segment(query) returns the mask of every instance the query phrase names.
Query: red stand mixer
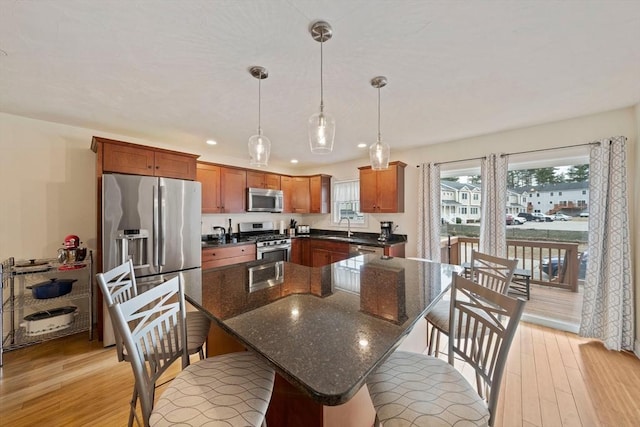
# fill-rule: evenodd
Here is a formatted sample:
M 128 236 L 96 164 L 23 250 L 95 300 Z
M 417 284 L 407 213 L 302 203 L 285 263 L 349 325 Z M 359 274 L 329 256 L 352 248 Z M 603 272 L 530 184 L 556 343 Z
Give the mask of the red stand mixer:
M 86 248 L 81 248 L 80 246 L 81 242 L 79 237 L 75 235 L 69 235 L 65 237 L 62 248 L 58 249 L 58 259 L 61 263 L 68 264 L 73 264 L 80 261 L 84 260 L 86 256 Z

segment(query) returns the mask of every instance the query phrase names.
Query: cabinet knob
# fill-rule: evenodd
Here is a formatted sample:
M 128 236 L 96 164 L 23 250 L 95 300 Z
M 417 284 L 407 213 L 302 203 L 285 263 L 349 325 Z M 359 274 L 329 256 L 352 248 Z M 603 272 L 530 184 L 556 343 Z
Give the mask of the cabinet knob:
M 148 169 L 152 169 L 152 166 L 150 165 L 148 165 Z
M 156 166 L 156 169 L 160 169 L 159 166 Z

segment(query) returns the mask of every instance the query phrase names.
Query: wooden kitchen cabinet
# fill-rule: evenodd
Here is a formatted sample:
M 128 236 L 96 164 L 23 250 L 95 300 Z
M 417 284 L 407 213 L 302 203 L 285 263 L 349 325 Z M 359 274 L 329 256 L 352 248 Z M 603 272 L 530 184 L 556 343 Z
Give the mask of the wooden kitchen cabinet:
M 310 213 L 310 181 L 309 177 L 293 177 L 292 179 L 291 212 L 296 213 Z
M 247 171 L 247 188 L 257 188 L 277 190 L 281 190 L 281 176 L 277 174 L 269 173 L 265 173 L 254 171 Z
M 196 180 L 196 160 L 198 156 L 190 154 L 161 149 L 102 138 L 94 137 L 92 143 L 92 148 L 96 153 L 101 149 L 102 167 L 102 172 L 110 172 L 191 180 Z
M 309 257 L 309 238 L 296 238 L 292 239 L 291 251 L 290 262 L 306 266 L 310 266 Z
M 197 180 L 202 184 L 202 213 L 244 213 L 246 201 L 246 172 L 244 169 L 226 168 L 213 164 L 202 162 L 198 162 L 197 167 Z
M 221 202 L 221 212 L 226 213 L 244 213 L 246 209 L 246 171 L 242 169 L 236 169 L 221 167 L 221 188 L 220 192 Z
M 293 213 L 292 206 L 293 184 L 293 178 L 290 176 L 281 176 L 281 189 L 283 192 L 283 213 Z
M 220 185 L 220 178 L 221 168 L 218 166 L 199 162 L 197 165 L 197 170 L 196 177 L 197 181 L 201 183 L 202 207 L 202 213 L 218 213 L 222 212 L 221 208 Z
M 387 170 L 372 170 L 370 166 L 360 167 L 360 211 L 368 213 L 400 213 L 404 212 L 404 173 L 406 164 L 402 162 L 397 161 L 395 162 L 390 162 Z
M 309 178 L 310 202 L 310 213 L 331 213 L 331 176 L 327 175 L 316 175 Z
M 309 243 L 309 256 L 310 266 L 315 267 L 320 267 L 349 258 L 349 244 L 342 242 L 335 242 L 311 239 Z
M 256 247 L 254 243 L 244 245 L 213 247 L 206 247 L 202 249 L 202 270 L 218 267 L 250 261 L 254 261 L 256 258 Z

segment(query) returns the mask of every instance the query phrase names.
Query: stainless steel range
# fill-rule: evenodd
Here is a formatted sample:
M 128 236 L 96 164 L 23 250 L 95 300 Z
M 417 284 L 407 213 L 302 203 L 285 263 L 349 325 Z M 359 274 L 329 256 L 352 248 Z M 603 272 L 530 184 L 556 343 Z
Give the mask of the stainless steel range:
M 255 241 L 256 245 L 257 259 L 262 259 L 270 261 L 290 261 L 291 239 L 286 235 L 277 233 L 274 227 L 274 223 L 270 221 L 264 222 L 251 222 L 239 224 L 239 241 Z

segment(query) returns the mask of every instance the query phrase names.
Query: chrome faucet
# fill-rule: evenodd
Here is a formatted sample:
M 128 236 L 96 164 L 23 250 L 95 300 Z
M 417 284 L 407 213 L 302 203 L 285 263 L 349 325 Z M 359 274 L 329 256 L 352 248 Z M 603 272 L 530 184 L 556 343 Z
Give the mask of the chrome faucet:
M 347 221 L 347 237 L 352 237 L 353 234 L 350 229 L 350 219 L 347 217 L 341 217 L 338 224 L 339 227 L 343 219 L 346 219 Z

